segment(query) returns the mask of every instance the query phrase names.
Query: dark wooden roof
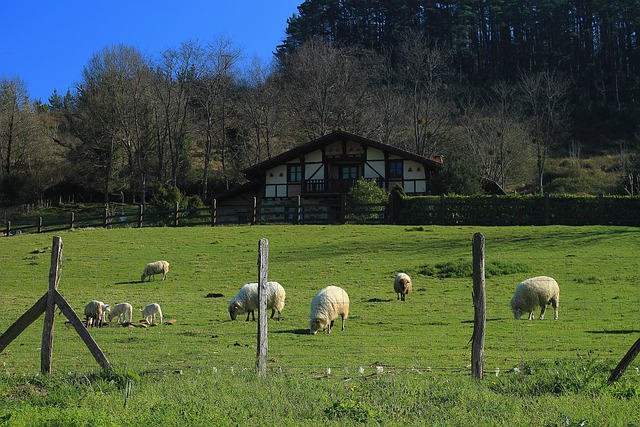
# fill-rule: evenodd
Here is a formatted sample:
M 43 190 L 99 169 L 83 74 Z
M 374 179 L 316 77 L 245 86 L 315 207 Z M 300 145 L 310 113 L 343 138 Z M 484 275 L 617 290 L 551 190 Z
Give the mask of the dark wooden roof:
M 354 141 L 362 145 L 377 148 L 384 152 L 396 155 L 402 158 L 415 161 L 422 164 L 431 169 L 436 169 L 442 166 L 440 162 L 385 144 L 353 134 L 343 131 L 335 131 L 317 139 L 301 145 L 255 165 L 245 170 L 245 176 L 249 179 L 259 178 L 267 170 L 273 167 L 286 163 L 303 155 L 318 149 L 324 146 L 337 141 L 348 140 Z

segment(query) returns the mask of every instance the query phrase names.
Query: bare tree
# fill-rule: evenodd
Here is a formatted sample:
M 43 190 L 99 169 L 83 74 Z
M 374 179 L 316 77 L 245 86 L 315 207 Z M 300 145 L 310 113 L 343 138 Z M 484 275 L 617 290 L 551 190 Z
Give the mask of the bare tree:
M 16 162 L 17 152 L 21 144 L 25 143 L 31 132 L 31 114 L 26 85 L 22 80 L 16 77 L 12 79 L 3 78 L 0 81 L 0 158 L 1 164 L 0 173 L 2 178 L 6 178 L 12 174 L 14 166 Z
M 374 92 L 370 83 L 372 69 L 369 55 L 363 51 L 333 47 L 325 41 L 315 39 L 307 42 L 281 64 L 280 73 L 281 89 L 291 113 L 294 123 L 308 139 L 314 139 L 324 135 L 338 128 L 367 135 L 373 127 L 366 113 L 373 99 Z
M 535 73 L 521 73 L 519 88 L 521 101 L 524 107 L 524 112 L 529 118 L 529 122 L 537 159 L 537 184 L 539 192 L 543 193 L 543 180 L 549 151 L 557 142 L 567 129 L 567 96 L 570 82 L 553 71 L 543 71 Z
M 241 54 L 241 50 L 233 46 L 230 40 L 223 38 L 219 38 L 207 46 L 203 52 L 203 62 L 202 71 L 197 80 L 197 85 L 194 92 L 194 99 L 198 109 L 204 142 L 203 147 L 203 162 L 202 195 L 205 201 L 208 197 L 208 183 L 211 163 L 213 159 L 214 149 L 217 148 L 224 173 L 227 165 L 227 145 L 226 141 L 227 135 L 228 118 L 232 97 L 232 91 L 234 87 L 235 69 Z
M 156 71 L 156 95 L 159 103 L 157 112 L 158 126 L 156 135 L 160 149 L 158 151 L 159 176 L 161 174 L 165 162 L 164 155 L 164 144 L 166 143 L 170 161 L 170 173 L 169 180 L 174 186 L 178 187 L 189 165 L 188 148 L 188 135 L 191 109 L 189 104 L 193 99 L 195 85 L 202 75 L 204 64 L 204 53 L 200 44 L 195 41 L 189 41 L 181 44 L 178 49 L 167 49 L 163 54 Z
M 274 136 L 278 126 L 279 116 L 279 103 L 277 90 L 272 76 L 274 71 L 272 65 L 263 62 L 255 57 L 249 67 L 245 70 L 240 96 L 239 110 L 243 119 L 251 129 L 251 136 L 253 143 L 253 163 L 257 163 L 266 158 L 270 158 L 273 153 L 272 147 Z
M 444 100 L 442 96 L 443 87 L 449 72 L 449 54 L 447 50 L 436 47 L 429 47 L 424 37 L 416 31 L 409 31 L 404 36 L 399 49 L 401 78 L 404 82 L 405 90 L 409 95 L 411 115 L 412 141 L 413 151 L 424 156 L 431 156 L 438 153 L 447 128 L 451 108 Z

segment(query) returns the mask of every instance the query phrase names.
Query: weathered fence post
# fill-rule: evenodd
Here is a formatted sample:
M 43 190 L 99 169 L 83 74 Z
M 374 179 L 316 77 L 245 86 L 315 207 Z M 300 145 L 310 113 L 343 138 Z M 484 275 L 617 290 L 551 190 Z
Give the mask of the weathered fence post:
M 42 232 L 43 224 L 43 218 L 41 215 L 38 219 L 37 228 L 37 233 L 41 233 Z
M 216 226 L 217 220 L 217 200 L 215 199 L 212 200 L 211 209 L 211 226 Z
M 262 238 L 259 242 L 258 271 L 259 281 L 259 309 L 257 343 L 257 369 L 260 377 L 266 377 L 267 366 L 268 340 L 267 319 L 267 291 L 268 269 L 268 239 Z
M 52 354 L 53 346 L 54 323 L 55 307 L 55 293 L 59 284 L 62 255 L 62 239 L 58 236 L 54 236 L 51 257 L 51 263 L 49 275 L 49 288 L 47 296 L 45 312 L 44 327 L 42 336 L 41 355 L 41 372 L 46 374 L 51 373 Z
M 255 197 L 253 197 L 252 214 L 252 219 L 251 224 L 254 225 L 257 223 L 258 217 L 257 198 Z
M 10 236 L 11 228 L 11 222 L 9 221 L 7 221 L 6 226 L 6 237 L 8 237 Z
M 75 216 L 74 212 L 71 212 L 70 215 L 70 225 L 69 229 L 72 230 L 74 229 L 75 217 Z
M 143 204 L 140 204 L 138 207 L 138 228 L 142 228 L 143 226 L 143 214 L 144 208 Z
M 296 207 L 295 224 L 301 224 L 302 220 L 302 219 L 301 196 L 299 194 L 296 198 Z
M 109 217 L 108 206 L 105 206 L 104 210 L 103 211 L 103 227 L 106 228 L 107 228 L 109 221 Z
M 640 339 L 638 339 L 623 358 L 616 367 L 609 378 L 607 382 L 614 382 L 618 380 L 622 375 L 626 369 L 633 361 L 640 352 Z
M 347 201 L 347 197 L 346 195 L 342 195 L 341 199 L 340 212 L 340 223 L 346 223 L 346 219 Z
M 472 376 L 477 379 L 483 379 L 484 345 L 486 322 L 486 302 L 485 279 L 485 263 L 484 250 L 485 240 L 482 233 L 476 233 L 473 237 L 473 293 L 474 315 L 474 328 L 472 338 L 472 349 L 471 362 Z
M 54 323 L 55 304 L 69 320 L 100 366 L 106 369 L 110 369 L 111 365 L 78 316 L 57 289 L 60 278 L 62 251 L 62 241 L 59 236 L 55 236 L 53 241 L 49 279 L 49 287 L 47 292 L 29 309 L 0 336 L 0 353 L 5 348 L 30 325 L 45 312 L 45 319 L 42 337 L 41 354 L 41 371 L 46 374 L 51 372 Z

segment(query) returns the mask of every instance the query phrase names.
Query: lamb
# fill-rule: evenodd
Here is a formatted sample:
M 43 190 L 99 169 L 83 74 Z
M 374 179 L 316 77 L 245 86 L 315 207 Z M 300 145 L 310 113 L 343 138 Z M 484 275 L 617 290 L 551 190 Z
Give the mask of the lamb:
M 128 318 L 128 323 L 132 323 L 132 305 L 128 303 L 119 303 L 114 306 L 111 310 L 108 316 L 109 324 L 115 316 L 117 319 L 118 323 L 123 324 L 127 322 L 127 316 Z
M 163 277 L 162 280 L 166 280 L 167 274 L 169 270 L 169 262 L 162 260 L 157 262 L 148 263 L 144 269 L 141 278 L 141 282 L 145 281 L 146 278 L 149 277 L 149 281 L 154 274 L 162 274 Z
M 394 290 L 397 294 L 398 300 L 405 301 L 405 296 L 412 292 L 412 282 L 410 277 L 405 273 L 398 273 L 395 278 L 394 283 Z
M 106 314 L 110 312 L 110 306 L 101 301 L 93 300 L 85 306 L 84 312 L 86 320 L 86 326 L 97 327 L 101 327 L 105 323 L 104 319 Z
M 163 317 L 160 305 L 156 303 L 152 303 L 141 309 L 143 320 L 152 325 L 155 324 L 156 317 L 159 318 L 160 326 L 162 323 Z
M 557 282 L 553 278 L 545 276 L 540 276 L 531 278 L 525 280 L 518 285 L 512 298 L 510 304 L 515 319 L 519 319 L 523 313 L 529 313 L 528 320 L 533 320 L 533 312 L 537 306 L 541 306 L 541 310 L 539 318 L 543 320 L 547 304 L 552 304 L 554 311 L 554 319 L 558 320 L 559 288 Z
M 342 331 L 345 331 L 345 321 L 348 317 L 349 311 L 349 298 L 346 292 L 342 288 L 335 286 L 327 286 L 318 292 L 312 300 L 310 314 L 310 334 L 314 335 L 319 330 L 325 329 L 327 333 L 331 333 L 331 328 L 333 327 L 334 321 L 339 315 L 342 319 Z
M 228 309 L 231 319 L 235 320 L 238 314 L 247 314 L 246 321 L 248 321 L 250 314 L 255 321 L 255 311 L 259 306 L 258 283 L 250 283 L 242 286 L 237 295 L 229 301 Z M 284 308 L 286 295 L 285 290 L 279 282 L 271 281 L 267 283 L 267 308 L 272 310 L 271 315 L 272 319 L 277 311 L 277 321 L 281 321 L 281 313 Z

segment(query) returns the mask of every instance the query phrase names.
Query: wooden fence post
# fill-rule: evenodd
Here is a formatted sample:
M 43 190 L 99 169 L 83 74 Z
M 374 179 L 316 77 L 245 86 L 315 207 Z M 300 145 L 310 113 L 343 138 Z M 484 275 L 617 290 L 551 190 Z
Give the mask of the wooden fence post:
M 11 222 L 9 221 L 7 221 L 6 226 L 6 237 L 8 237 L 10 236 L 11 228 Z
M 253 197 L 252 214 L 252 219 L 251 224 L 254 225 L 257 223 L 258 215 L 257 202 L 257 198 L 255 197 Z
M 268 269 L 268 239 L 262 238 L 259 242 L 258 271 L 259 281 L 259 312 L 258 323 L 257 346 L 257 369 L 260 377 L 264 378 L 266 376 L 267 368 L 268 339 L 267 320 L 267 291 Z
M 51 373 L 54 326 L 55 304 L 54 300 L 60 278 L 60 274 L 62 253 L 62 241 L 60 236 L 54 236 L 51 257 L 51 263 L 49 275 L 49 288 L 47 296 L 45 312 L 44 327 L 42 336 L 41 355 L 41 372 L 45 374 Z
M 138 207 L 138 228 L 142 228 L 143 226 L 143 214 L 144 208 L 143 204 L 140 204 Z
M 80 319 L 57 289 L 60 278 L 62 251 L 62 241 L 59 236 L 55 236 L 53 242 L 49 280 L 49 289 L 42 297 L 0 336 L 0 352 L 5 348 L 25 329 L 45 312 L 45 319 L 42 337 L 41 356 L 41 372 L 47 374 L 51 372 L 54 324 L 55 304 L 71 322 L 77 332 L 85 343 L 96 360 L 103 368 L 110 369 L 111 365 Z
M 42 232 L 43 224 L 43 218 L 41 215 L 38 219 L 37 228 L 37 233 L 41 233 Z
M 477 379 L 483 379 L 484 345 L 486 322 L 486 302 L 485 279 L 485 265 L 484 248 L 485 240 L 482 233 L 476 233 L 473 237 L 473 293 L 474 315 L 474 328 L 472 338 L 472 349 L 471 362 L 472 376 Z
M 215 199 L 212 200 L 211 209 L 211 226 L 216 226 L 217 220 L 217 200 Z
M 295 220 L 295 224 L 301 224 L 302 218 L 301 197 L 299 194 L 296 198 L 296 209 Z
M 107 228 L 109 221 L 109 217 L 108 208 L 106 205 L 103 211 L 103 227 L 106 228 Z
M 179 223 L 179 202 L 177 202 L 175 203 L 174 212 L 174 227 L 177 227 Z
M 618 380 L 627 368 L 633 361 L 640 352 L 640 339 L 638 339 L 623 358 L 616 367 L 609 378 L 607 382 L 614 382 Z
M 74 212 L 71 212 L 70 215 L 70 225 L 69 229 L 72 230 L 74 229 L 75 216 Z

